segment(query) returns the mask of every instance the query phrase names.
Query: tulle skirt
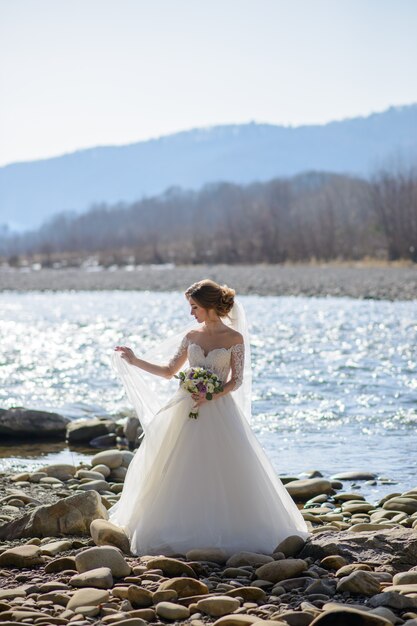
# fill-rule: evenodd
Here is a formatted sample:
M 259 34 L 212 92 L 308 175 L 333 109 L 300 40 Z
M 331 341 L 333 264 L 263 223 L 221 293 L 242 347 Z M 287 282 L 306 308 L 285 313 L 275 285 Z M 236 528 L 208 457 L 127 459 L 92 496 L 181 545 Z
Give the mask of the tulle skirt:
M 129 466 L 120 500 L 108 510 L 109 520 L 124 529 L 130 540 L 132 553 L 138 555 L 180 555 L 192 549 L 218 548 L 230 555 L 242 550 L 270 554 L 285 537 L 295 534 L 305 538 L 309 535 L 304 519 L 276 474 L 269 460 L 230 393 L 200 406 L 198 419 L 187 417 L 192 404 L 191 395 L 179 388 L 172 398 L 153 419 L 142 443 Z

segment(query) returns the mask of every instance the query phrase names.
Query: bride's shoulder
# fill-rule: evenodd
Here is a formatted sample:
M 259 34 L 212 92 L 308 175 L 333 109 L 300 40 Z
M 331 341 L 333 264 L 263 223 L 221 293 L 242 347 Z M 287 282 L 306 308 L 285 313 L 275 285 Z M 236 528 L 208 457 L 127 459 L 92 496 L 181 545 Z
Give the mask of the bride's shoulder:
M 237 331 L 230 329 L 229 332 L 230 333 L 229 336 L 231 340 L 232 345 L 239 344 L 243 344 L 244 341 L 243 338 L 242 334 Z

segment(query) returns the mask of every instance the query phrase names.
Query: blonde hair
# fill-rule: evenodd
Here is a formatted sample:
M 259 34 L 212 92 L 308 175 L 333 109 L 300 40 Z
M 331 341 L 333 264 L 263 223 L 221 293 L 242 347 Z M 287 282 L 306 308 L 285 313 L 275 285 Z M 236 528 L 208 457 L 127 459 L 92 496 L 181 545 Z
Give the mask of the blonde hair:
M 204 279 L 192 284 L 185 292 L 186 297 L 188 298 L 192 297 L 199 305 L 206 309 L 213 309 L 219 317 L 226 317 L 234 305 L 235 290 L 225 285 L 220 285 L 214 281 L 209 279 Z

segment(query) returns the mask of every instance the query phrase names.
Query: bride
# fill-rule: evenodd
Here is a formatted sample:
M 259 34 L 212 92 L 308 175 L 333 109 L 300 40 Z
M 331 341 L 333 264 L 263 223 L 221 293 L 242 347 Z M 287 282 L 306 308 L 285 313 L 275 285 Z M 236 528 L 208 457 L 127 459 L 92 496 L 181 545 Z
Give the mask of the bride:
M 305 538 L 309 535 L 304 519 L 283 485 L 250 427 L 251 393 L 250 345 L 244 310 L 233 289 L 206 279 L 193 284 L 185 291 L 195 322 L 178 336 L 163 343 L 159 353 L 163 357 L 175 342 L 177 349 L 165 366 L 136 357 L 129 347 L 117 346 L 113 355 L 113 364 L 140 419 L 145 436 L 128 469 L 120 499 L 108 512 L 110 521 L 123 529 L 129 537 L 132 553 L 138 555 L 184 555 L 191 549 L 222 549 L 228 556 L 242 550 L 270 554 L 285 537 L 295 534 Z M 208 401 L 203 393 L 192 395 L 180 386 L 168 403 L 162 404 L 152 391 L 146 373 L 171 379 L 188 361 L 189 367 L 203 367 L 215 373 L 223 383 L 223 390 Z M 198 407 L 198 419 L 190 419 L 189 413 L 194 407 Z

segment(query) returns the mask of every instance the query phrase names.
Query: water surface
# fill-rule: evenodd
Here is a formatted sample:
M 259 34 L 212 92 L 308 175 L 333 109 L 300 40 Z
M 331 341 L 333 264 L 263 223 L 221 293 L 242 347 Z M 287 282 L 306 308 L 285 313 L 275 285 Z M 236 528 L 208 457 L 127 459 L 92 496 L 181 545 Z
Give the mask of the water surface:
M 417 301 L 398 302 L 328 298 L 242 296 L 250 324 L 252 341 L 253 385 L 253 428 L 279 474 L 296 474 L 315 467 L 325 475 L 355 469 L 371 470 L 398 482 L 395 486 L 362 487 L 371 497 L 416 486 L 417 406 L 416 346 L 417 342 Z M 123 390 L 110 367 L 109 359 L 114 345 L 121 343 L 131 345 L 140 355 L 159 338 L 163 338 L 189 321 L 189 309 L 184 296 L 179 293 L 127 292 L 0 293 L 0 407 L 5 408 L 15 405 L 59 411 L 70 417 L 115 414 L 129 407 Z M 50 450 L 46 446 L 28 458 L 29 451 L 0 447 L 0 467 L 34 467 L 50 460 L 86 458 L 84 453 L 66 448 Z M 162 393 L 171 393 L 177 382 L 173 381 Z

